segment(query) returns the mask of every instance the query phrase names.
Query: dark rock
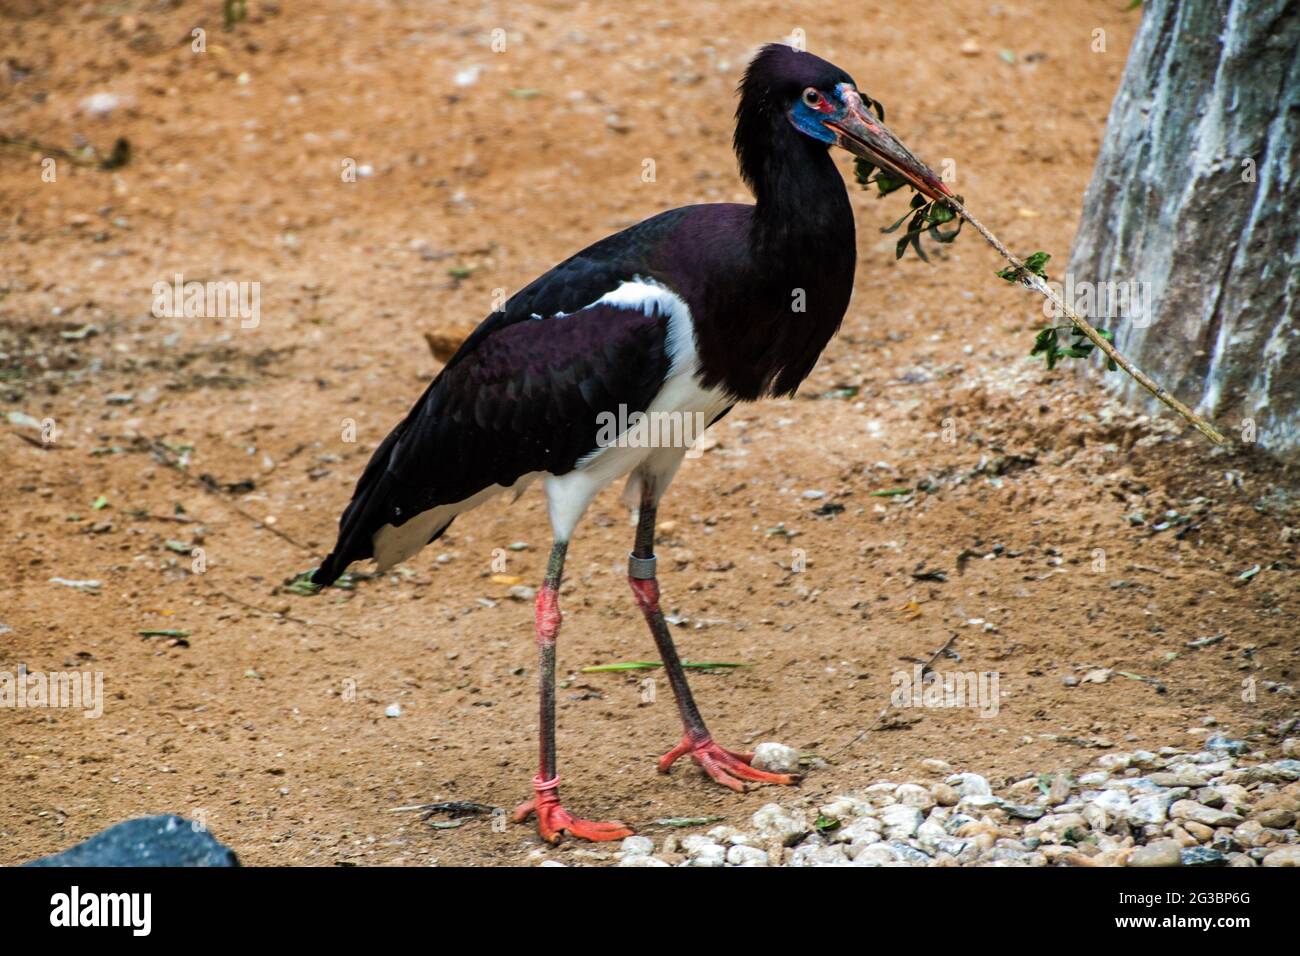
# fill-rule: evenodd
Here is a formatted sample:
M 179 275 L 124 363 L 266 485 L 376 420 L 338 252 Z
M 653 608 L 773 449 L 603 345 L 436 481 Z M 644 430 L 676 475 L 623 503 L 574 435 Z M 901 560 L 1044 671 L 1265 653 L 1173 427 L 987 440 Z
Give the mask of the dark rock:
M 1204 846 L 1182 848 L 1181 861 L 1184 866 L 1219 866 L 1226 865 L 1228 859 L 1219 850 Z
M 240 866 L 236 854 L 194 823 L 175 815 L 160 815 L 129 820 L 111 827 L 65 851 L 24 864 L 35 867 L 229 867 Z
M 1230 739 L 1223 736 L 1212 736 L 1205 743 L 1206 749 L 1213 751 L 1235 755 L 1241 755 L 1248 751 L 1249 745 L 1243 741 Z

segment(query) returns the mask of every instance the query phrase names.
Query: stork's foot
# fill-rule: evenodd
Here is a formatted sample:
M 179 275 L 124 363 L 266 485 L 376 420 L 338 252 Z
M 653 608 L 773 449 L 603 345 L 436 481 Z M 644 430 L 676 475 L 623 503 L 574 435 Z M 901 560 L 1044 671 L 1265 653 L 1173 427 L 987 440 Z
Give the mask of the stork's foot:
M 619 821 L 600 822 L 582 819 L 574 816 L 560 805 L 558 794 L 559 776 L 546 781 L 539 776 L 533 779 L 535 797 L 519 805 L 512 814 L 513 822 L 519 823 L 536 813 L 539 832 L 545 842 L 557 845 L 565 834 L 589 841 L 606 841 L 619 840 L 632 835 L 634 831 Z
M 756 785 L 765 783 L 787 785 L 798 783 L 802 779 L 800 775 L 774 773 L 756 769 L 751 766 L 754 754 L 732 752 L 716 744 L 709 735 L 694 737 L 688 732 L 677 746 L 658 760 L 658 768 L 661 773 L 667 773 L 672 764 L 683 755 L 689 754 L 714 781 L 736 792 L 746 792 Z

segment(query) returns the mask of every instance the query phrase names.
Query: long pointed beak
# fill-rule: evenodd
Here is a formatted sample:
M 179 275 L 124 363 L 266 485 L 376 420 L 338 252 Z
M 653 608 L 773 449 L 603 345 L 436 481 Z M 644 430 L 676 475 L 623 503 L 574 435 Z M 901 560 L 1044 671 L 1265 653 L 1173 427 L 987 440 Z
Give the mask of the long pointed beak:
M 858 93 L 850 88 L 842 92 L 848 109 L 842 118 L 823 120 L 824 125 L 836 135 L 837 145 L 856 155 L 905 179 L 919 191 L 932 199 L 940 200 L 954 195 L 936 174 L 910 152 L 885 125 L 866 109 Z

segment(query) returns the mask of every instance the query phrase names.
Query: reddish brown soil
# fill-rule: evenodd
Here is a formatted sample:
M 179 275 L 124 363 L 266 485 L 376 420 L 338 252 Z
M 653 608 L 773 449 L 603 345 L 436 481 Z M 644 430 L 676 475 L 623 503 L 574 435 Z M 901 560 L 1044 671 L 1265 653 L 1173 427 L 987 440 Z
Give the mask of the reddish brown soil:
M 751 50 L 796 28 L 889 107 L 891 125 L 931 164 L 956 157 L 959 192 L 1016 248 L 1066 252 L 1137 15 L 1114 1 L 882 4 L 694 3 L 617 4 L 514 3 L 502 19 L 463 5 L 314 3 L 302 11 L 252 1 L 249 20 L 228 33 L 213 18 L 217 3 L 6 4 L 0 19 L 0 130 L 61 147 L 130 137 L 133 161 L 113 173 L 59 163 L 57 183 L 41 181 L 41 150 L 1 152 L 0 408 L 56 420 L 60 438 L 45 450 L 1 430 L 0 670 L 102 670 L 109 700 L 98 721 L 64 710 L 0 711 L 0 747 L 9 763 L 0 803 L 0 863 L 13 864 L 69 845 L 127 816 L 169 811 L 200 816 L 250 864 L 515 864 L 539 844 L 531 827 L 434 829 L 391 807 L 447 799 L 513 805 L 534 773 L 536 711 L 531 609 L 490 578 L 492 550 L 523 540 L 507 571 L 536 585 L 549 539 L 540 494 L 490 504 L 400 571 L 310 600 L 282 591 L 282 581 L 320 560 L 361 465 L 437 368 L 421 333 L 471 325 L 491 309 L 494 289 L 513 290 L 589 240 L 675 204 L 745 198 L 729 149 L 734 85 Z M 998 263 L 972 232 L 933 265 L 893 259 L 891 239 L 876 232 L 903 207 L 855 191 L 861 258 L 857 291 L 842 331 L 797 400 L 740 408 L 714 430 L 717 446 L 684 468 L 663 508 L 663 587 L 685 658 L 746 662 L 746 669 L 693 678 L 717 739 L 733 747 L 773 738 L 827 758 L 877 719 L 893 673 L 957 635 L 947 668 L 1000 671 L 1004 700 L 995 719 L 952 710 L 908 711 L 804 781 L 805 795 L 916 774 L 927 756 L 998 779 L 1090 763 L 1101 748 L 1185 744 L 1206 715 L 1268 747 L 1296 700 L 1266 689 L 1297 678 L 1295 480 L 1251 453 L 1216 453 L 1189 429 L 1155 426 L 1107 406 L 1096 383 L 1044 372 L 1023 357 L 1041 313 L 1035 299 L 992 278 Z M 652 763 L 680 734 L 670 694 L 643 705 L 637 676 L 577 673 L 585 665 L 653 657 L 653 647 L 619 570 L 632 530 L 614 490 L 595 503 L 571 549 L 561 649 L 560 753 L 567 801 L 578 812 L 639 822 L 686 814 L 741 820 L 780 793 L 729 794 L 687 766 L 659 777 Z M 261 324 L 150 316 L 151 286 L 176 274 L 261 282 Z M 130 99 L 105 120 L 78 112 L 81 99 L 102 89 Z M 150 440 L 194 447 L 184 474 L 149 454 Z M 149 627 L 190 630 L 187 645 L 137 635 Z M 97 596 L 49 583 L 55 577 L 101 580 Z M 1063 685 L 1098 666 L 1117 669 L 1106 684 Z M 373 176 L 341 182 L 343 159 L 373 166 Z M 206 549 L 203 575 L 168 540 Z M 1160 533 L 1151 528 L 1171 508 L 1193 521 Z M 207 26 L 208 53 L 190 52 L 193 26 Z M 476 85 L 456 87 L 456 70 L 482 65 Z M 912 497 L 872 498 L 873 490 L 922 486 Z M 206 491 L 199 474 L 253 489 Z M 505 53 L 486 46 L 493 27 L 508 30 Z M 1107 30 L 1107 53 L 1089 50 L 1094 28 Z M 787 572 L 795 547 L 807 553 L 805 573 Z M 1197 651 L 1185 642 L 1222 633 L 1222 642 Z M 850 385 L 857 398 L 808 399 Z M 831 517 L 811 513 L 827 499 L 845 507 Z M 60 337 L 88 323 L 99 333 L 81 340 Z

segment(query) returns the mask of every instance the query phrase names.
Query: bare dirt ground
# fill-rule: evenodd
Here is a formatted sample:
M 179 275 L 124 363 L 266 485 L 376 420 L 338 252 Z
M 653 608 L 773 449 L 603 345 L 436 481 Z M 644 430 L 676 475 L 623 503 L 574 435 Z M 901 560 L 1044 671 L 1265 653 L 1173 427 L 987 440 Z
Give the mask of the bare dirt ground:
M 54 852 L 128 816 L 170 811 L 201 818 L 249 864 L 521 864 L 540 843 L 532 827 L 435 829 L 391 807 L 449 799 L 513 807 L 535 771 L 535 662 L 530 605 L 510 598 L 510 575 L 536 586 L 550 541 L 540 491 L 484 507 L 406 567 L 312 599 L 284 591 L 285 580 L 320 560 L 361 465 L 438 368 L 421 335 L 474 324 L 507 293 L 595 238 L 663 209 L 690 202 L 746 200 L 729 147 L 735 84 L 751 51 L 796 29 L 888 107 L 891 126 L 930 164 L 957 160 L 957 190 L 1015 249 L 1054 251 L 1062 268 L 1137 15 L 1116 2 L 950 0 L 926 5 L 660 2 L 652 4 L 250 3 L 248 21 L 224 31 L 218 2 L 8 3 L 0 4 L 0 131 L 65 148 L 130 138 L 132 161 L 113 172 L 58 162 L 56 182 L 42 181 L 42 149 L 0 151 L 0 411 L 56 421 L 56 442 L 43 448 L 20 418 L 0 429 L 0 670 L 101 670 L 107 698 L 102 718 L 56 709 L 1 710 L 0 864 Z M 859 281 L 844 327 L 797 400 L 740 408 L 710 433 L 717 445 L 684 467 L 661 512 L 663 587 L 685 658 L 745 662 L 747 668 L 693 678 L 716 738 L 733 748 L 772 738 L 828 758 L 877 719 L 893 674 L 957 636 L 943 667 L 1000 672 L 1003 700 L 995 718 L 963 710 L 908 710 L 804 780 L 802 793 L 827 795 L 884 777 L 923 777 L 930 756 L 998 780 L 1087 765 L 1104 749 L 1187 744 L 1205 717 L 1269 750 L 1296 709 L 1297 619 L 1295 477 L 1249 451 L 1215 452 L 1194 432 L 1113 408 L 1095 382 L 1044 371 L 1024 355 L 1043 314 L 1036 299 L 993 278 L 999 264 L 971 231 L 932 265 L 893 258 L 893 239 L 877 232 L 904 208 L 858 191 Z M 660 777 L 653 760 L 680 737 L 670 694 L 643 704 L 639 674 L 580 674 L 584 666 L 654 657 L 621 569 L 633 532 L 614 490 L 597 500 L 571 548 L 560 649 L 559 759 L 573 810 L 643 825 L 660 817 L 715 815 L 735 823 L 781 793 L 729 794 L 685 764 Z M 260 282 L 260 322 L 152 316 L 153 285 L 174 276 Z M 101 90 L 122 99 L 103 119 L 80 105 Z M 518 541 L 504 577 L 492 579 L 492 553 Z M 185 640 L 138 635 L 153 628 L 189 631 Z M 98 579 L 97 594 L 50 581 Z M 196 26 L 206 27 L 206 53 L 191 50 Z M 493 29 L 506 30 L 505 52 L 489 48 Z M 1101 667 L 1110 680 L 1067 685 Z

